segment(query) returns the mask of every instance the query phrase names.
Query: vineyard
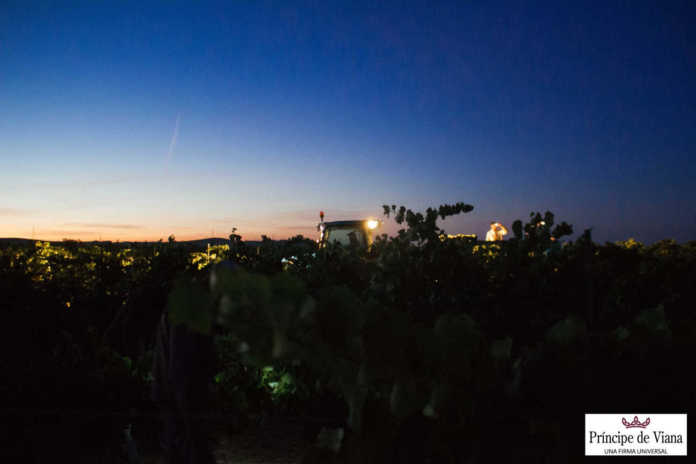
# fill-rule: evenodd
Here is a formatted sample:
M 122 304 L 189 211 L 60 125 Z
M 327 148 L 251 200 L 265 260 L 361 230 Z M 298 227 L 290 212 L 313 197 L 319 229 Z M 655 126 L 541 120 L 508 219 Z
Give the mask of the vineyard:
M 371 247 L 330 245 L 318 250 L 314 241 L 299 236 L 286 241 L 265 240 L 251 247 L 233 231 L 228 244 L 202 248 L 173 240 L 151 244 L 87 244 L 75 242 L 0 245 L 0 278 L 3 360 L 0 387 L 1 436 L 8 438 L 0 454 L 5 462 L 49 462 L 64 456 L 72 462 L 127 462 L 122 430 L 128 428 L 141 456 L 158 453 L 160 409 L 151 394 L 156 383 L 157 329 L 164 313 L 170 325 L 212 341 L 208 362 L 196 372 L 206 388 L 207 406 L 200 414 L 242 433 L 259 421 L 285 416 L 301 423 L 307 445 L 300 460 L 306 463 L 445 463 L 506 461 L 511 462 L 579 462 L 583 457 L 583 414 L 621 411 L 688 412 L 696 403 L 696 390 L 687 369 L 696 349 L 696 242 L 681 244 L 666 240 L 648 246 L 634 241 L 595 244 L 588 230 L 572 241 L 573 226 L 537 212 L 512 225 L 512 238 L 501 242 L 482 242 L 463 237 L 449 238 L 436 221 L 471 211 L 471 206 L 460 203 L 418 212 L 386 205 L 384 215 L 403 227 L 395 237 L 379 236 Z

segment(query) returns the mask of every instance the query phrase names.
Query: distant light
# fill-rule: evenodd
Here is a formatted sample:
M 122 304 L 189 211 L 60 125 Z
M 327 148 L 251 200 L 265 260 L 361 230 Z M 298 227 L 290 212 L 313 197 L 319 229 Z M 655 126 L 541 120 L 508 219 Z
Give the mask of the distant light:
M 375 229 L 379 226 L 379 222 L 376 220 L 368 220 L 366 224 L 367 224 L 368 229 Z

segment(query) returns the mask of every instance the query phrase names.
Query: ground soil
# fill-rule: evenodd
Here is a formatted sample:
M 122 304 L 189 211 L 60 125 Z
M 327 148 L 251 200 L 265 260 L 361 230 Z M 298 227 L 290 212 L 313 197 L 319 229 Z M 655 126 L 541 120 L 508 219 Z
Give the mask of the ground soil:
M 211 424 L 210 428 L 211 432 L 211 449 L 217 464 L 295 464 L 300 462 L 301 458 L 311 444 L 304 436 L 306 427 L 299 421 L 286 418 L 266 419 L 261 423 L 253 423 L 246 426 L 241 430 L 224 424 Z M 164 460 L 156 448 L 150 447 L 142 452 L 143 464 L 163 464 Z

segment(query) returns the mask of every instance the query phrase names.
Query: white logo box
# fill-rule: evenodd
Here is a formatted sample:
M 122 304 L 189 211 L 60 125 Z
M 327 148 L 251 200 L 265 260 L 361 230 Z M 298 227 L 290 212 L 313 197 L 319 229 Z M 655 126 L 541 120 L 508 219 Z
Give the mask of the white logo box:
M 585 414 L 585 456 L 687 456 L 687 414 L 616 413 L 618 414 Z

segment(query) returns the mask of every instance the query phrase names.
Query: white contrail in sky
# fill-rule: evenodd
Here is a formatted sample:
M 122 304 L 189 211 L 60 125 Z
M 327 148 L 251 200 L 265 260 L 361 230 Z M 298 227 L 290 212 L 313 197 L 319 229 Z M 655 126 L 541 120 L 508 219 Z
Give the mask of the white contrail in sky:
M 179 113 L 177 117 L 173 134 L 170 143 L 166 161 L 166 167 L 168 168 L 170 164 L 172 157 L 174 149 L 176 146 L 178 138 L 180 124 L 181 114 Z

